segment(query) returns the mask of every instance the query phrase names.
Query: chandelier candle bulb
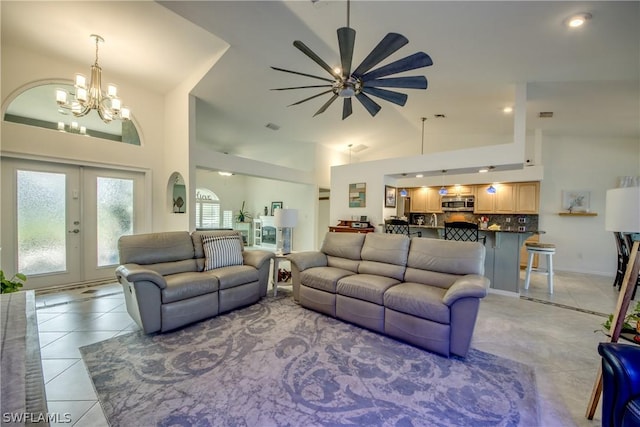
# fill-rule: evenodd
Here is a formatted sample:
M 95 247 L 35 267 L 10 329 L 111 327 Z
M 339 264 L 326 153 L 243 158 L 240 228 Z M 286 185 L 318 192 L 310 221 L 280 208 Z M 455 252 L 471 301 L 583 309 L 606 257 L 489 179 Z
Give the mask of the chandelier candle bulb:
M 114 111 L 117 111 L 121 109 L 121 103 L 120 99 L 116 98 L 113 98 L 111 101 L 111 106 Z
M 75 77 L 75 85 L 77 88 L 81 88 L 86 89 L 86 78 L 84 75 L 80 74 L 76 74 Z
M 67 92 L 62 89 L 56 89 L 56 100 L 58 104 L 65 104 L 67 101 Z
M 108 96 L 113 98 L 117 96 L 117 86 L 116 86 L 112 84 L 109 85 L 107 90 Z

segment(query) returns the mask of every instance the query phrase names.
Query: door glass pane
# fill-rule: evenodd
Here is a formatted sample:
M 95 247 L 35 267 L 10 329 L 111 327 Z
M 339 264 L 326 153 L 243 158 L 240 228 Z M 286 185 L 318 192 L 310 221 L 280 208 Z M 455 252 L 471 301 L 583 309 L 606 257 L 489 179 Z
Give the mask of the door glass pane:
M 18 271 L 27 275 L 61 272 L 66 270 L 66 175 L 61 173 L 38 172 L 18 170 L 17 173 Z
M 97 266 L 108 266 L 117 264 L 119 260 L 117 245 L 118 239 L 123 235 L 133 234 L 133 192 L 134 182 L 130 179 L 125 179 L 97 177 Z

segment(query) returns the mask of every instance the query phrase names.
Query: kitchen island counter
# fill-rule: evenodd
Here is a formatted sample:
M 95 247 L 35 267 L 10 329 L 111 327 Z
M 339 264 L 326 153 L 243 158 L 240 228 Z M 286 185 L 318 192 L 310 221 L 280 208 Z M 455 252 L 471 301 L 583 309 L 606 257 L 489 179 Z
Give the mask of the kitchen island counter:
M 520 250 L 526 240 L 534 234 L 545 234 L 543 230 L 533 230 L 519 231 L 516 226 L 515 229 L 493 230 L 486 229 L 480 230 L 480 239 L 485 241 L 486 252 L 485 263 L 485 275 L 490 281 L 490 288 L 503 292 L 518 294 L 520 278 Z M 443 239 L 445 226 L 411 225 L 409 230 L 413 233 L 421 231 L 422 237 Z

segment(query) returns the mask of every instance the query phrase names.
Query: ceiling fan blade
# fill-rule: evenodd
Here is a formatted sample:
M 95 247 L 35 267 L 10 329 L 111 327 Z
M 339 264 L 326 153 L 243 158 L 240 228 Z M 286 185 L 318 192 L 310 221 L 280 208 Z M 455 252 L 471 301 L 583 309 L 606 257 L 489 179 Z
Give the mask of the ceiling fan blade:
M 330 90 L 325 91 L 310 97 L 304 99 L 295 103 L 288 105 L 289 106 L 299 105 L 300 104 L 315 98 L 323 95 L 327 93 L 332 92 L 331 88 Z
M 388 33 L 361 63 L 353 73 L 355 76 L 361 76 L 376 65 L 408 43 L 408 39 L 401 35 L 396 33 Z
M 432 65 L 433 63 L 429 55 L 423 52 L 418 52 L 372 71 L 362 76 L 362 81 L 365 82 L 385 76 Z
M 427 89 L 427 81 L 426 77 L 422 76 L 412 76 L 408 77 L 402 77 L 382 79 L 376 79 L 370 80 L 364 83 L 364 87 L 393 87 L 397 88 L 418 89 Z
M 350 73 L 355 41 L 356 31 L 349 27 L 340 27 L 337 31 L 338 40 L 341 60 L 342 76 L 349 77 Z
M 402 93 L 371 87 L 365 87 L 361 90 L 366 93 L 383 99 L 398 105 L 403 106 L 405 105 L 408 97 L 407 95 Z
M 350 97 L 346 97 L 345 99 L 344 97 L 343 107 L 342 120 L 346 119 L 346 118 L 352 114 L 352 98 Z
M 339 95 L 335 94 L 315 113 L 313 117 L 323 113 L 338 97 L 338 96 Z
M 340 77 L 331 67 L 316 54 L 302 42 L 297 40 L 292 44 L 324 69 L 331 75 L 336 78 Z
M 356 98 L 358 99 L 371 115 L 371 116 L 375 116 L 380 110 L 382 106 L 379 105 L 374 101 L 363 93 L 362 92 L 358 94 L 357 93 Z
M 272 90 L 279 91 L 297 89 L 315 88 L 328 87 L 332 87 L 332 85 L 311 85 L 307 86 L 290 87 L 282 88 L 274 88 L 269 90 Z
M 313 75 L 300 72 L 294 71 L 272 66 L 271 68 L 278 71 L 290 73 L 300 75 L 317 79 L 333 83 L 335 81 L 330 79 Z

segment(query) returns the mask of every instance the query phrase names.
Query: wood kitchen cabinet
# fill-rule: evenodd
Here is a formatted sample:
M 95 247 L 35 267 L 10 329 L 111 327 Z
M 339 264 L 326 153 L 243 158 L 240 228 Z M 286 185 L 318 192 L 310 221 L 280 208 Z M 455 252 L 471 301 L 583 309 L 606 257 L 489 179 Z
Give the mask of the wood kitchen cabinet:
M 520 266 L 523 270 L 527 267 L 528 259 L 529 254 L 526 248 L 526 242 L 539 242 L 539 235 L 536 234 L 528 238 L 524 243 L 520 249 Z M 532 265 L 533 268 L 538 268 L 539 257 L 538 254 L 534 254 Z
M 447 195 L 452 196 L 467 196 L 474 195 L 475 191 L 475 186 L 469 185 L 456 185 L 454 186 L 447 186 L 446 188 L 448 192 Z
M 524 182 L 520 183 L 517 183 L 516 204 L 516 213 L 523 214 L 537 214 L 539 211 L 539 182 Z
M 487 193 L 490 184 L 477 185 L 474 212 L 478 214 L 537 214 L 539 207 L 539 182 L 524 182 L 522 183 L 509 183 L 495 184 L 496 192 L 493 194 Z
M 420 188 L 413 188 L 410 193 L 411 199 L 411 212 L 422 213 L 422 212 L 429 213 L 434 213 L 441 212 L 441 205 L 440 196 L 436 187 L 422 187 Z
M 515 184 L 505 183 L 507 184 L 495 184 L 496 192 L 492 194 L 487 192 L 490 184 L 476 186 L 476 193 L 474 211 L 476 213 L 498 213 L 502 214 L 507 213 L 514 213 L 516 202 L 515 198 L 516 190 Z

